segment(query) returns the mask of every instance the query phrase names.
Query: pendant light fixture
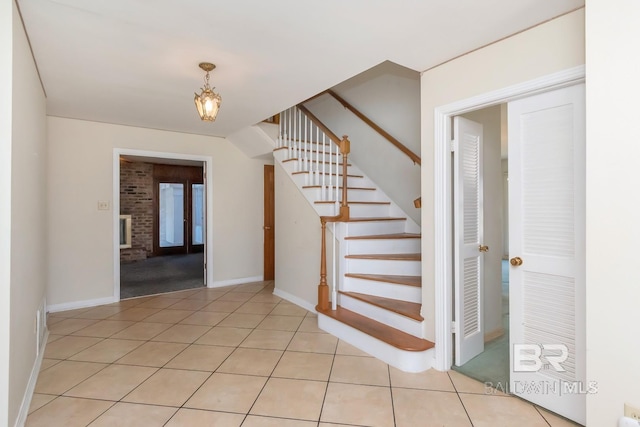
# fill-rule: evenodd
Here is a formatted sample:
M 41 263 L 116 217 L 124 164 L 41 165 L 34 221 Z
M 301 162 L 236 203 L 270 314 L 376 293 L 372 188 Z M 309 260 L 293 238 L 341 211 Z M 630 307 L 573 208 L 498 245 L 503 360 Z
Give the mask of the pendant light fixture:
M 201 88 L 201 93 L 199 96 L 196 92 L 194 100 L 201 120 L 206 121 L 215 122 L 221 103 L 221 97 L 210 88 L 209 81 L 209 72 L 216 68 L 215 64 L 204 62 L 199 64 L 199 67 L 206 72 L 205 80 L 205 84 L 203 88 Z

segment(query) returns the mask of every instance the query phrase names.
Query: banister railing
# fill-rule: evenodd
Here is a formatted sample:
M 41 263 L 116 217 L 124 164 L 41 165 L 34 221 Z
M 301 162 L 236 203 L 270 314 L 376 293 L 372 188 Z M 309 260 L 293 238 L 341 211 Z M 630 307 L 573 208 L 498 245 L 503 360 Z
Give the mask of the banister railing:
M 350 152 L 350 141 L 346 135 L 340 139 L 314 115 L 302 105 L 297 105 L 281 113 L 279 127 L 280 131 L 276 149 L 287 149 L 288 160 L 296 161 L 296 172 L 307 172 L 308 180 L 306 181 L 311 187 L 320 187 L 320 199 L 335 201 L 335 216 L 321 216 L 321 248 L 320 281 L 318 288 L 318 310 L 329 310 L 329 288 L 327 283 L 326 252 L 326 223 L 331 222 L 349 221 L 348 190 L 348 156 Z M 337 280 L 334 273 L 332 300 L 335 309 L 337 297 Z M 340 175 L 342 175 L 342 182 L 339 190 Z M 342 165 L 342 174 L 338 168 Z
M 402 151 L 406 155 L 416 164 L 421 165 L 421 158 L 398 140 L 383 129 L 364 114 L 332 90 L 328 90 L 325 92 L 335 98 L 344 107 L 349 110 L 388 141 Z

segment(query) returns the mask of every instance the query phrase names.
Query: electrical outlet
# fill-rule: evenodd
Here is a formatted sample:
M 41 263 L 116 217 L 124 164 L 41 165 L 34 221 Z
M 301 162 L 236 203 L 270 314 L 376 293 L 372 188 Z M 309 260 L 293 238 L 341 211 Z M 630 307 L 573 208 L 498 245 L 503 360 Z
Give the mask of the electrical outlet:
M 631 418 L 637 421 L 640 421 L 640 409 L 636 407 L 634 407 L 627 403 L 625 403 L 624 408 L 624 416 L 627 417 Z
M 109 210 L 109 202 L 107 201 L 98 201 L 98 210 Z

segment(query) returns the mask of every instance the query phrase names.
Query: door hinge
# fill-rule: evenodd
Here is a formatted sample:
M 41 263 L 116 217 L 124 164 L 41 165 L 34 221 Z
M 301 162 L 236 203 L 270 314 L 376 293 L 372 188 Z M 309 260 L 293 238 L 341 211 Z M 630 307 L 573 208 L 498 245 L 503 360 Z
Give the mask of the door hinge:
M 451 140 L 450 145 L 450 151 L 452 152 L 456 152 L 458 148 L 458 144 L 457 140 Z
M 457 329 L 457 325 L 456 321 L 452 321 L 451 324 L 451 331 L 454 335 L 455 334 L 458 332 Z

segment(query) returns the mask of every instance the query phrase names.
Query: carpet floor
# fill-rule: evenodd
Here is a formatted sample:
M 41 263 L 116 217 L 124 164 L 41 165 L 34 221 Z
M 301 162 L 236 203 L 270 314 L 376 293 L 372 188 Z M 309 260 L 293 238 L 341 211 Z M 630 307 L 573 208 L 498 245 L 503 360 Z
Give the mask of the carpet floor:
M 174 291 L 204 287 L 204 266 L 203 252 L 193 254 L 160 256 L 130 263 L 121 263 L 120 272 L 121 299 L 129 298 L 146 295 L 150 295 Z

